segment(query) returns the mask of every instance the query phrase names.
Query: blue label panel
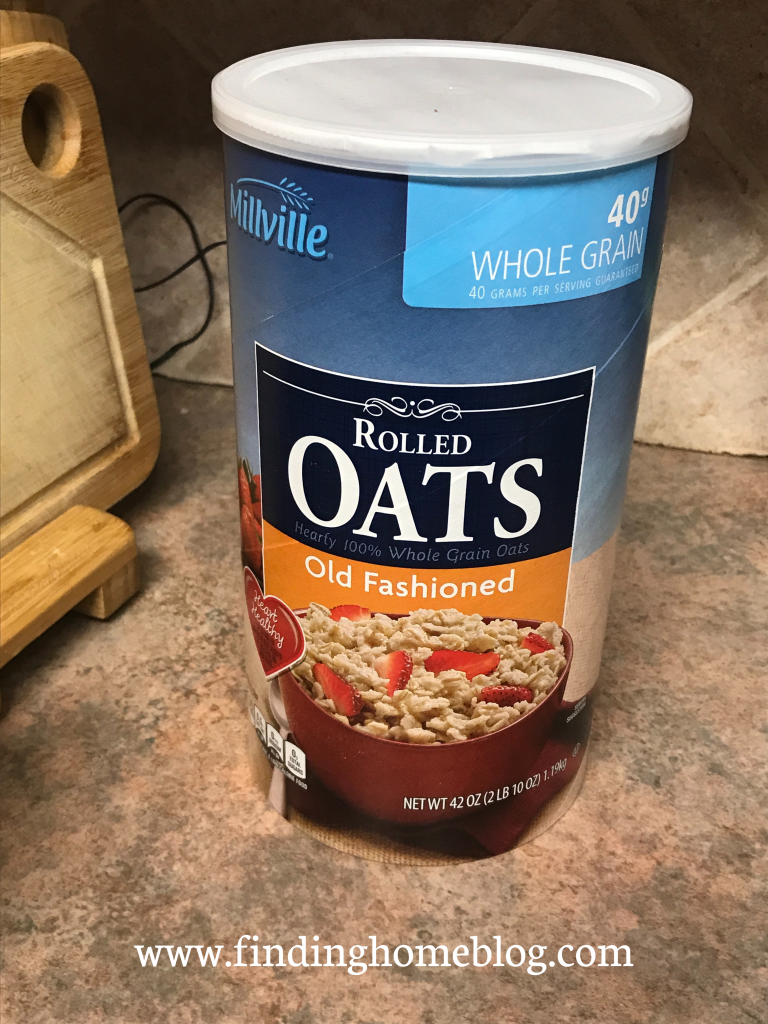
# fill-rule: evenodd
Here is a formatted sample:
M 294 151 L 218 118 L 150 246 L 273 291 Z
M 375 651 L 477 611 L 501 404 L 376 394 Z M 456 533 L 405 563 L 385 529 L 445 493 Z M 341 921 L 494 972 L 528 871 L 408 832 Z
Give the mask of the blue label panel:
M 562 301 L 607 292 L 638 280 L 642 274 L 656 169 L 656 158 L 625 168 L 577 178 L 560 178 L 551 182 L 468 184 L 408 180 L 406 248 L 403 275 L 403 299 L 409 306 L 427 308 L 478 308 L 524 306 Z

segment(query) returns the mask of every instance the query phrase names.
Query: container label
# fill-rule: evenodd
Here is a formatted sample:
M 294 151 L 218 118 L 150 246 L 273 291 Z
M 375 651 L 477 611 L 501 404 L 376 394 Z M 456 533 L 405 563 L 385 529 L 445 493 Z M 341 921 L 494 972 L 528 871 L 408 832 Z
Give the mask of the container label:
M 661 248 L 670 170 L 670 156 L 606 172 L 521 180 L 417 180 L 395 174 L 367 174 L 266 153 L 226 139 L 226 184 L 247 668 L 258 782 L 274 809 L 323 841 L 374 858 L 431 863 L 435 851 L 480 858 L 510 850 L 561 812 L 558 795 L 575 794 L 584 767 L 597 667 Z
M 655 158 L 633 166 L 600 174 L 552 181 L 459 184 L 410 179 L 408 183 L 406 243 L 402 297 L 409 306 L 432 308 L 474 308 L 522 306 L 558 302 L 614 290 L 641 278 L 657 162 Z
M 589 721 L 586 701 L 568 702 L 564 695 L 575 646 L 562 624 L 594 376 L 593 368 L 530 381 L 475 385 L 388 382 L 319 369 L 255 345 L 261 474 L 253 474 L 246 460 L 239 465 L 247 610 L 268 689 L 255 698 L 252 721 L 273 771 L 268 797 L 281 814 L 290 806 L 309 818 L 354 827 L 361 816 L 384 835 L 405 829 L 412 842 L 422 829 L 458 827 L 483 850 L 496 853 L 512 847 L 536 812 L 580 770 Z
M 261 441 L 261 482 L 264 590 L 292 609 L 305 608 L 312 600 L 331 607 L 352 603 L 381 611 L 438 606 L 489 616 L 519 616 L 562 622 L 594 370 L 590 369 L 542 380 L 477 386 L 388 383 L 323 371 L 285 358 L 256 345 L 258 409 Z

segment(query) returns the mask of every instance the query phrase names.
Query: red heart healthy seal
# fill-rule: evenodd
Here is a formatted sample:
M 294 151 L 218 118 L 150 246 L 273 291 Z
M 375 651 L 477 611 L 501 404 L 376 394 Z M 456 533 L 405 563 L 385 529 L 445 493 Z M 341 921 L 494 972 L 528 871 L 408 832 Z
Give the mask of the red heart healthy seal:
M 244 581 L 248 613 L 254 639 L 266 676 L 270 678 L 292 667 L 304 658 L 306 650 L 305 636 L 300 624 L 288 606 L 277 597 L 264 594 L 253 572 L 247 566 L 244 570 Z

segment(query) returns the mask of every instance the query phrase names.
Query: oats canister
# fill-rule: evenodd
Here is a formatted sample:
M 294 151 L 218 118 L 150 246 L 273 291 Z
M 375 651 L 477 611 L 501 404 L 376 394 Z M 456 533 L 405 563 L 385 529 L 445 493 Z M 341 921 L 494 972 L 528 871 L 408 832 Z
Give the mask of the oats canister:
M 214 119 L 223 132 L 242 543 L 244 612 L 255 774 L 279 812 L 324 842 L 369 858 L 414 864 L 501 853 L 538 834 L 569 807 L 582 781 L 644 357 L 662 246 L 672 150 L 687 133 L 692 98 L 682 85 L 643 68 L 574 53 L 482 43 L 385 40 L 309 45 L 262 54 L 225 69 L 213 82 Z

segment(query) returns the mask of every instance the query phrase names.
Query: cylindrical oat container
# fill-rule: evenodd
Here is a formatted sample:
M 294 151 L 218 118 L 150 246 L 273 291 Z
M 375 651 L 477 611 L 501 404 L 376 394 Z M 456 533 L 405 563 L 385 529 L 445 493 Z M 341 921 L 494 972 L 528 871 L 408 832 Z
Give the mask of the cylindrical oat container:
M 380 860 L 422 864 L 502 853 L 546 828 L 574 800 L 584 772 L 593 688 L 598 676 L 618 529 L 665 221 L 671 151 L 686 135 L 692 101 L 686 89 L 662 75 L 626 64 L 571 53 L 493 44 L 390 40 L 321 44 L 263 54 L 232 66 L 213 80 L 214 118 L 225 136 L 226 191 L 238 444 L 247 657 L 255 773 L 278 812 L 336 848 Z

